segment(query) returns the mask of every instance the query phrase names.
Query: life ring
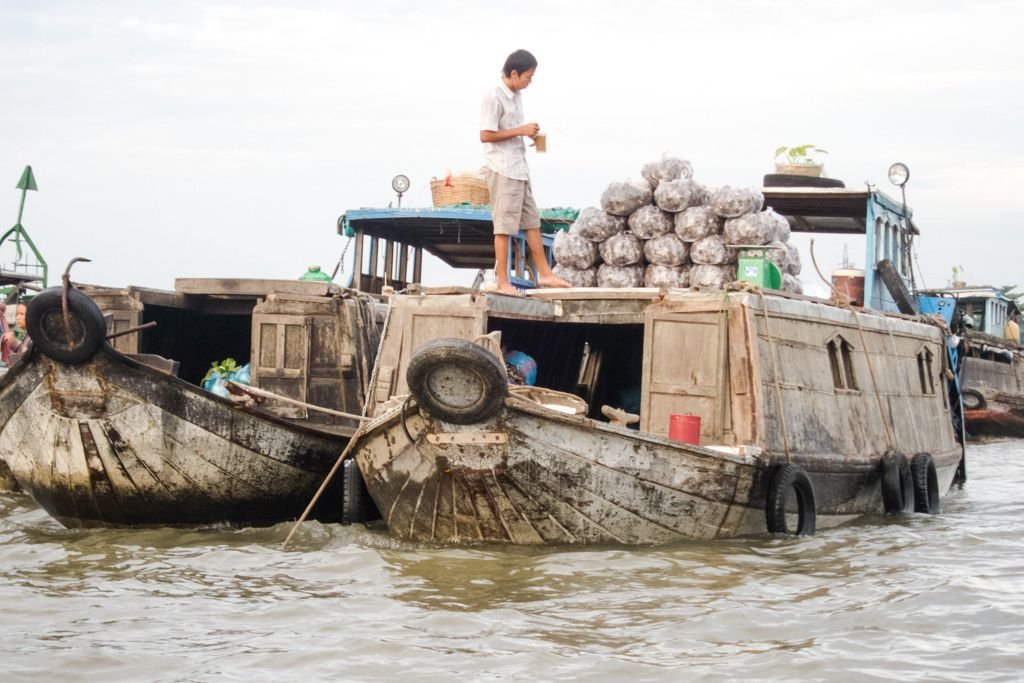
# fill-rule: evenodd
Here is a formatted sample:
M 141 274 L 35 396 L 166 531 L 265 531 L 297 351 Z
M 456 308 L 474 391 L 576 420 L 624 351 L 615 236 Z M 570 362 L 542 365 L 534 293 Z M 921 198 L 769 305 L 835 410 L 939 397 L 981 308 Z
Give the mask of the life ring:
M 913 511 L 914 507 L 914 488 L 909 463 L 905 455 L 897 452 L 887 451 L 881 459 L 881 485 L 884 508 L 886 513 L 891 514 Z
M 937 476 L 937 472 L 931 455 L 927 453 L 918 453 L 911 458 L 910 467 L 914 489 L 915 511 L 923 513 L 936 514 L 940 512 L 939 492 Z
M 766 518 L 767 528 L 770 533 L 804 535 L 814 535 L 816 524 L 816 503 L 814 489 L 809 475 L 801 466 L 794 464 L 778 465 L 772 475 L 768 488 L 766 499 Z M 787 505 L 788 495 L 791 489 L 795 494 L 796 510 L 798 521 L 795 532 L 789 529 L 787 523 Z
M 487 419 L 500 411 L 508 390 L 504 365 L 493 352 L 467 340 L 455 338 L 439 338 L 423 344 L 413 353 L 405 376 L 410 392 L 420 406 L 428 413 L 442 420 L 456 424 L 471 424 Z
M 962 405 L 965 410 L 982 410 L 986 408 L 987 403 L 983 395 L 980 391 L 973 389 L 965 389 L 961 391 L 961 399 Z
M 364 522 L 380 518 L 380 514 L 369 495 L 361 472 L 355 460 L 349 457 L 342 465 L 342 523 L 348 524 Z
M 77 289 L 69 288 L 67 294 L 69 324 L 71 336 L 69 341 L 63 313 L 63 288 L 53 287 L 45 290 L 36 296 L 29 302 L 26 313 L 26 328 L 34 348 L 55 361 L 70 364 L 79 364 L 93 357 L 105 342 L 106 326 L 101 310 L 89 297 Z

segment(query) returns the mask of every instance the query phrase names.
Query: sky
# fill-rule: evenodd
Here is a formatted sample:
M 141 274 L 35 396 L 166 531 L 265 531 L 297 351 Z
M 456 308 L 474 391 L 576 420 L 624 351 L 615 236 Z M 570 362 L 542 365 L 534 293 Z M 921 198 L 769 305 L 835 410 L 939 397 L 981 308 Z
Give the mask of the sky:
M 14 188 L 25 165 L 31 164 L 40 190 L 27 196 L 22 222 L 50 265 L 52 285 L 72 256 L 93 259 L 74 268 L 74 281 L 171 289 L 177 277 L 297 278 L 312 263 L 332 271 L 346 244 L 335 223 L 346 210 L 395 202 L 390 179 L 401 172 L 413 182 L 402 206 L 430 206 L 430 178 L 480 168 L 479 103 L 510 51 L 526 47 L 539 58 L 535 79 L 524 95 L 526 115 L 548 133 L 548 154 L 529 156 L 536 198 L 541 207 L 595 205 L 609 182 L 639 177 L 640 166 L 667 153 L 692 161 L 696 179 L 709 185 L 760 185 L 778 146 L 811 143 L 828 150 L 825 173 L 858 188 L 868 182 L 898 198 L 885 173 L 895 160 L 911 168 L 906 197 L 919 227 L 918 286 L 946 287 L 955 267 L 973 284 L 1024 285 L 1020 232 L 1024 225 L 1024 49 L 1022 0 L 808 2 L 793 0 L 519 2 L 277 1 L 0 1 L 0 227 L 15 225 L 21 193 Z M 822 247 L 816 258 L 825 272 L 839 265 L 844 245 L 852 263 L 863 265 L 863 239 Z M 430 267 L 425 278 L 466 285 L 474 275 Z M 814 278 L 804 252 L 804 286 Z

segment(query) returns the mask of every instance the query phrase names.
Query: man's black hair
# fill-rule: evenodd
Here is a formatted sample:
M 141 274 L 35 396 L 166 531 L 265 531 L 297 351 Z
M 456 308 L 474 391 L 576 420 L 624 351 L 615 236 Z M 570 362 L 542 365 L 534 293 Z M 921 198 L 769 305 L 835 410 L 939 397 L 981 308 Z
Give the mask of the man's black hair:
M 513 52 L 508 56 L 502 69 L 504 76 L 511 77 L 513 70 L 520 75 L 536 67 L 538 63 L 533 54 L 524 49 L 520 49 Z

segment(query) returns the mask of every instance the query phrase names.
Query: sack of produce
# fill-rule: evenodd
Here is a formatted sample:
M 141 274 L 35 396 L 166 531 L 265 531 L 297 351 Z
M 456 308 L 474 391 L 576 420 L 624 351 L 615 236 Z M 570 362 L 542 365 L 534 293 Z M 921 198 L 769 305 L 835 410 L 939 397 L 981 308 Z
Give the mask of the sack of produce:
M 612 236 L 599 245 L 601 259 L 607 264 L 613 266 L 625 266 L 639 263 L 643 257 L 643 247 L 641 242 L 632 232 L 626 231 Z
M 720 235 L 709 235 L 693 243 L 690 248 L 690 259 L 694 264 L 717 265 L 736 263 L 737 259 L 736 250 L 728 248 Z
M 595 287 L 597 284 L 597 268 L 593 267 L 585 269 L 577 269 L 567 265 L 557 264 L 552 269 L 553 273 L 567 282 L 573 287 Z
M 689 276 L 690 266 L 676 266 L 655 264 L 651 264 L 646 267 L 644 278 L 645 286 L 650 287 L 675 288 L 685 288 L 689 286 Z
M 606 264 L 601 265 L 598 269 L 597 274 L 597 282 L 599 287 L 621 288 L 632 287 L 642 287 L 644 284 L 644 267 L 639 265 L 617 266 Z
M 671 232 L 646 241 L 643 246 L 645 259 L 648 263 L 669 266 L 680 266 L 687 262 L 689 247 L 675 233 Z
M 684 242 L 694 242 L 709 235 L 720 233 L 722 225 L 722 219 L 707 206 L 694 206 L 675 214 L 674 226 L 675 232 Z
M 676 157 L 663 156 L 659 161 L 651 162 L 644 165 L 641 171 L 642 176 L 649 182 L 652 188 L 656 188 L 660 182 L 674 180 L 682 178 L 688 179 L 693 177 L 693 170 L 690 162 Z
M 663 210 L 674 213 L 682 211 L 690 207 L 700 205 L 704 197 L 703 187 L 696 182 L 688 178 L 678 178 L 680 179 L 663 181 L 659 183 L 653 194 L 655 204 Z
M 789 264 L 789 250 L 786 243 L 774 241 L 766 245 L 767 256 L 778 268 L 781 273 L 787 272 Z
M 802 267 L 799 251 L 795 245 L 789 242 L 785 242 L 789 254 L 789 258 L 786 270 L 787 273 L 795 276 L 800 274 Z
M 726 285 L 732 282 L 736 279 L 736 269 L 732 266 L 708 265 L 703 264 L 693 266 L 690 271 L 690 286 L 703 289 L 722 289 Z
M 747 213 L 761 211 L 764 201 L 764 197 L 759 191 L 748 188 L 736 188 L 726 185 L 714 191 L 708 199 L 709 204 L 716 214 L 724 218 L 735 218 Z
M 627 223 L 629 228 L 638 238 L 647 240 L 669 232 L 673 229 L 673 216 L 663 211 L 650 203 L 639 208 L 629 216 Z
M 782 291 L 790 292 L 798 294 L 803 294 L 802 284 L 798 278 L 789 273 L 784 273 L 782 280 Z
M 773 240 L 777 226 L 766 216 L 766 212 L 753 212 L 726 220 L 723 229 L 723 238 L 727 244 L 756 245 L 764 245 Z
M 788 242 L 791 232 L 791 228 L 787 219 L 783 216 L 777 213 L 770 207 L 763 212 L 767 220 L 771 223 L 774 229 L 773 241 Z
M 628 216 L 643 205 L 651 203 L 653 194 L 650 184 L 645 180 L 635 181 L 630 180 L 622 182 L 612 182 L 601 196 L 601 207 L 608 213 L 618 216 Z
M 619 216 L 615 216 L 595 207 L 589 207 L 580 211 L 579 215 L 570 228 L 569 233 L 581 236 L 593 242 L 602 242 L 612 235 L 622 232 L 625 228 L 625 219 Z
M 579 235 L 560 232 L 554 238 L 552 250 L 556 263 L 582 270 L 594 266 L 597 258 L 598 249 L 595 243 Z

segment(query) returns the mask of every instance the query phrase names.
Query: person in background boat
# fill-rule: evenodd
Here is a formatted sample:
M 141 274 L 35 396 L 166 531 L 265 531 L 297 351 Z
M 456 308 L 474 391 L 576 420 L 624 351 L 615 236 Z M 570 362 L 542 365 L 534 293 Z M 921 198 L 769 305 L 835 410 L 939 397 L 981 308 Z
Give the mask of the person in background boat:
M 974 318 L 970 311 L 962 308 L 960 310 L 960 325 L 965 329 L 974 329 L 975 325 Z
M 27 304 L 18 304 L 16 315 L 16 329 L 6 329 L 3 334 L 3 362 L 8 365 L 10 355 L 23 353 L 29 348 L 30 341 L 26 331 L 26 318 Z M 5 314 L 0 311 L 0 315 Z M 6 319 L 4 323 L 6 328 Z M 4 305 L 0 304 L 5 309 Z
M 1004 337 L 1016 346 L 1020 346 L 1020 329 L 1017 320 L 1018 316 L 1017 312 L 1011 313 L 1007 322 L 1004 328 Z
M 538 284 L 542 287 L 569 287 L 568 283 L 553 273 L 545 255 L 540 230 L 540 217 L 533 195 L 526 158 L 524 137 L 535 139 L 541 128 L 536 122 L 526 123 L 520 92 L 530 85 L 537 67 L 537 60 L 530 52 L 520 49 L 510 54 L 503 65 L 501 82 L 484 96 L 481 108 L 480 140 L 484 146 L 485 170 L 491 201 L 496 262 L 495 269 L 498 292 L 509 294 L 518 293 L 509 280 L 509 257 L 511 237 L 525 230 L 527 244 L 538 273 Z

